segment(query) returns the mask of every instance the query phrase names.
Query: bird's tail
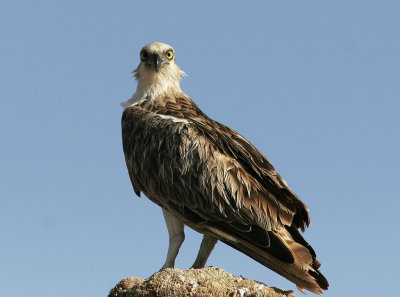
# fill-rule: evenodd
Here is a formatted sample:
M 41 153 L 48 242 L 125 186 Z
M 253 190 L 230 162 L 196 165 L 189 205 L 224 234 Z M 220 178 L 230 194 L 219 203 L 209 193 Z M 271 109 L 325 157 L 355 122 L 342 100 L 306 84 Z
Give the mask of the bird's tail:
M 216 228 L 209 226 L 208 231 L 225 243 L 250 257 L 296 284 L 298 289 L 304 293 L 303 288 L 316 294 L 322 294 L 322 290 L 327 290 L 329 285 L 327 280 L 318 269 L 321 265 L 316 258 L 316 254 L 310 245 L 304 239 L 295 227 L 286 227 L 278 231 L 266 231 L 254 225 L 250 231 L 244 232 L 232 232 L 232 227 L 222 226 L 216 226 Z

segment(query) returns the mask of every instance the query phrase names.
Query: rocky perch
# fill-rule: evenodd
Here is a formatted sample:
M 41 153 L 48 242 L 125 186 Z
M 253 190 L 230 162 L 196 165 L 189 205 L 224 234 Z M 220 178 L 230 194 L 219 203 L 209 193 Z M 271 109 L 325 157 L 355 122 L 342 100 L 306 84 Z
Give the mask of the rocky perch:
M 286 291 L 267 286 L 262 283 L 233 275 L 219 268 L 210 267 L 199 269 L 190 269 L 186 270 L 172 269 L 166 269 L 153 275 L 145 280 L 135 277 L 129 277 L 122 280 L 110 291 L 108 297 L 289 297 L 294 297 L 293 291 Z

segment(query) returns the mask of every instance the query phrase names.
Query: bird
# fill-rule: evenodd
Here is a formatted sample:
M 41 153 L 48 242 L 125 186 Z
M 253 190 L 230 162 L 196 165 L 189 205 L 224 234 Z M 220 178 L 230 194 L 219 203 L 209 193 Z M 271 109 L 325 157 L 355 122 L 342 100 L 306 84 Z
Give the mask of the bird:
M 305 289 L 318 295 L 329 288 L 328 281 L 319 270 L 320 264 L 313 249 L 300 234 L 311 224 L 307 206 L 298 198 L 264 155 L 253 145 L 236 131 L 210 118 L 181 90 L 180 81 L 185 74 L 176 63 L 175 50 L 169 44 L 154 42 L 143 47 L 140 53 L 140 62 L 134 73 L 137 83 L 136 91 L 130 99 L 120 104 L 124 107 L 121 121 L 123 150 L 131 183 L 137 196 L 142 193 L 153 202 L 161 207 L 169 235 L 169 243 L 166 260 L 161 269 L 172 268 L 185 237 L 184 232 L 185 225 L 204 235 L 192 268 L 203 268 L 216 243 L 220 241 L 248 256 L 294 283 L 302 293 Z

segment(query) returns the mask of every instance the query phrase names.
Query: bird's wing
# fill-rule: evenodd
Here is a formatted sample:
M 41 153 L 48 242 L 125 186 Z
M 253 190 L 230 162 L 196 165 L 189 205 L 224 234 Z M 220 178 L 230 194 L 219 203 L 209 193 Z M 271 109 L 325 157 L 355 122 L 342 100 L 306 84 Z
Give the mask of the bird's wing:
M 283 224 L 288 226 L 293 225 L 304 230 L 310 223 L 307 208 L 291 190 L 283 179 L 276 171 L 264 155 L 255 148 L 250 142 L 235 131 L 217 122 L 210 120 L 202 120 L 198 121 L 194 120 L 195 124 L 195 128 L 204 139 L 204 143 L 210 143 L 214 154 L 217 158 L 206 159 L 201 161 L 210 163 L 215 162 L 211 165 L 220 168 L 230 168 L 218 179 L 224 182 L 225 188 L 225 195 L 230 195 L 238 203 L 245 205 L 250 205 L 257 217 L 261 218 L 266 222 L 270 229 L 280 228 Z M 242 190 L 235 190 L 237 186 Z
M 304 288 L 317 292 L 328 286 L 325 278 L 319 273 L 314 251 L 301 236 L 296 228 L 303 228 L 309 224 L 309 219 L 305 205 L 295 196 L 265 157 L 248 141 L 233 130 L 208 118 L 189 103 L 189 108 L 176 108 L 176 113 L 172 107 L 151 111 L 133 106 L 125 109 L 122 120 L 123 147 L 130 177 L 135 191 L 142 192 L 153 201 L 182 219 L 191 227 L 203 233 L 208 233 L 246 254 Z
M 203 190 L 213 191 L 211 196 L 214 200 L 214 194 L 218 194 L 215 200 L 219 207 L 232 205 L 232 201 L 244 211 L 251 210 L 252 216 L 256 216 L 265 228 L 270 229 L 293 224 L 304 231 L 310 222 L 307 208 L 290 189 L 264 155 L 260 152 L 247 140 L 234 130 L 207 117 L 196 105 L 193 101 L 185 96 L 179 96 L 171 100 L 167 100 L 164 106 L 155 107 L 152 111 L 156 113 L 161 113 L 179 119 L 184 119 L 191 123 L 188 128 L 192 129 L 185 136 L 185 145 L 187 149 L 196 154 L 197 158 L 192 156 L 183 164 L 192 164 L 196 167 L 203 166 L 203 172 L 199 173 L 198 178 L 208 181 L 209 187 L 202 187 Z M 225 171 L 221 173 L 223 167 Z

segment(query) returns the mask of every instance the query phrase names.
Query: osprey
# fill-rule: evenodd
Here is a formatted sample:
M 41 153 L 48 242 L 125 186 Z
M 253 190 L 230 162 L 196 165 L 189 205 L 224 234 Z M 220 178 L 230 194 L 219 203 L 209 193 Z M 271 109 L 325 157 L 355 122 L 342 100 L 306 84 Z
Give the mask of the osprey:
M 174 49 L 167 44 L 156 42 L 143 47 L 140 53 L 140 64 L 134 72 L 138 83 L 136 92 L 130 100 L 121 104 L 125 109 L 122 116 L 122 132 L 123 148 L 130 179 L 137 196 L 142 192 L 152 201 L 162 208 L 169 235 L 169 246 L 166 260 L 161 269 L 173 267 L 180 247 L 184 240 L 184 224 L 204 235 L 199 251 L 192 268 L 203 268 L 217 241 L 221 241 L 245 254 L 296 284 L 300 291 L 306 289 L 317 294 L 328 288 L 328 282 L 318 269 L 320 265 L 313 249 L 301 236 L 299 229 L 303 231 L 310 225 L 308 209 L 292 191 L 263 154 L 237 132 L 205 115 L 197 106 L 180 88 L 180 77 L 185 74 L 176 63 Z

